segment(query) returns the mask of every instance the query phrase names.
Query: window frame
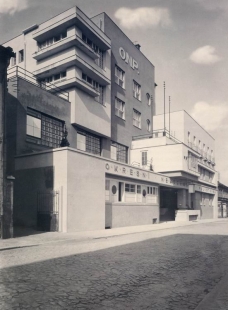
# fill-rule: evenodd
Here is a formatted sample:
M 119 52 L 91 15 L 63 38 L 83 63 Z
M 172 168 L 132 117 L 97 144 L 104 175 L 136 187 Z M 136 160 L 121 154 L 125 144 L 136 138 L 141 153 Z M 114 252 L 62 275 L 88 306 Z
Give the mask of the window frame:
M 19 63 L 23 62 L 24 60 L 24 49 L 23 49 L 19 51 L 19 60 L 18 58 Z
M 125 89 L 125 71 L 120 68 L 119 66 L 115 65 L 115 83 L 121 87 L 121 88 Z M 118 74 L 119 71 L 119 76 Z M 121 77 L 122 74 L 122 79 Z
M 125 120 L 125 102 L 120 99 L 117 97 L 115 97 L 115 116 L 116 116 L 124 120 Z M 117 104 L 121 104 L 121 108 L 117 106 Z M 122 114 L 122 117 L 119 115 Z
M 140 101 L 141 101 L 141 85 L 134 80 L 133 81 L 133 97 Z
M 133 109 L 133 126 L 137 127 L 137 128 L 141 129 L 141 113 L 135 109 Z M 137 114 L 138 118 L 135 117 Z

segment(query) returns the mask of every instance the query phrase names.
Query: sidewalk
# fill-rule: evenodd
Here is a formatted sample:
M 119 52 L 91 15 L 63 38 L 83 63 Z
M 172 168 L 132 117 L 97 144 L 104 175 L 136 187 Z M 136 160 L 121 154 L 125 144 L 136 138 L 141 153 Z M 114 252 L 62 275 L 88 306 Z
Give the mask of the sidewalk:
M 47 243 L 59 242 L 68 240 L 72 240 L 80 242 L 97 239 L 133 234 L 149 232 L 176 228 L 186 226 L 196 225 L 209 223 L 216 222 L 228 222 L 228 218 L 226 219 L 217 219 L 203 220 L 188 222 L 177 222 L 173 221 L 150 225 L 146 225 L 125 227 L 102 230 L 92 231 L 88 231 L 71 233 L 53 232 L 40 232 L 26 236 L 9 239 L 0 240 L 0 251 L 4 249 L 29 246 L 39 245 Z

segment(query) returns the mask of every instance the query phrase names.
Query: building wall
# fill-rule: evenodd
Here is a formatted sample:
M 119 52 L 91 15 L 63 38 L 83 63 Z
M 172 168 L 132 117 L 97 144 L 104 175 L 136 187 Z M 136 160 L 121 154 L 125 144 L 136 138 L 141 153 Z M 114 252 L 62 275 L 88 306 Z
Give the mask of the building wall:
M 170 114 L 170 129 L 171 135 L 175 137 L 182 142 L 188 145 L 188 132 L 190 132 L 191 141 L 193 144 L 194 135 L 196 138 L 196 146 L 198 147 L 200 139 L 201 143 L 201 149 L 205 143 L 206 151 L 208 146 L 211 153 L 212 149 L 215 157 L 215 145 L 213 137 L 194 120 L 187 112 L 183 110 L 184 111 L 177 111 Z M 163 130 L 164 126 L 164 116 L 165 115 L 162 114 L 154 116 L 154 130 Z M 166 113 L 166 129 L 169 130 L 169 115 Z
M 112 82 L 111 98 L 112 110 L 112 123 L 111 140 L 130 147 L 132 136 L 147 134 L 148 133 L 146 120 L 150 119 L 152 128 L 152 116 L 154 109 L 154 105 L 148 106 L 146 95 L 148 92 L 154 99 L 154 68 L 153 64 L 149 62 L 139 49 L 138 50 L 134 44 L 106 14 L 100 14 L 92 19 L 98 25 L 102 24 L 102 28 L 107 35 L 111 39 L 112 45 L 111 53 L 112 52 L 111 66 L 112 74 L 111 78 Z M 125 102 L 125 120 L 122 119 L 115 115 L 115 96 Z M 121 88 L 118 84 L 115 83 L 115 64 L 125 72 L 125 89 Z M 130 56 L 138 62 L 138 69 L 131 68 L 130 64 L 125 62 L 121 57 L 119 51 L 121 46 Z M 133 97 L 133 80 L 134 80 L 141 85 L 141 101 L 140 101 Z M 141 113 L 141 130 L 133 125 L 133 109 L 135 109 Z
M 76 144 L 76 132 L 70 122 L 70 102 L 69 102 L 42 89 L 32 84 L 21 78 L 17 78 L 10 80 L 8 84 L 9 92 L 7 99 L 7 133 L 8 155 L 7 153 L 8 161 L 8 174 L 14 175 L 14 156 L 16 155 L 49 149 L 49 147 L 39 144 L 33 143 L 28 141 L 26 133 L 26 125 L 27 109 L 30 108 L 43 113 L 51 117 L 53 117 L 65 122 L 69 133 L 67 138 L 74 147 Z
M 105 197 L 104 193 L 105 189 L 105 177 L 104 166 L 101 160 L 97 159 L 97 158 L 72 151 L 68 151 L 68 156 L 67 181 L 68 202 L 67 217 L 68 215 L 67 224 L 67 232 L 90 230 L 97 230 L 105 228 Z

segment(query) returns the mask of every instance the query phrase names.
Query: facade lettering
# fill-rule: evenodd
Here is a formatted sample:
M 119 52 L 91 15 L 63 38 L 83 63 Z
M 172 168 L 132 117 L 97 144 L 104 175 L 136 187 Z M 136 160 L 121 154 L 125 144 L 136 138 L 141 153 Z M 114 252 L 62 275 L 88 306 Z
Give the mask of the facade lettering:
M 136 69 L 138 69 L 138 64 L 136 60 L 134 59 L 126 52 L 125 51 L 121 46 L 119 49 L 119 53 L 121 57 L 128 65 L 129 62 L 129 64 L 133 70 Z

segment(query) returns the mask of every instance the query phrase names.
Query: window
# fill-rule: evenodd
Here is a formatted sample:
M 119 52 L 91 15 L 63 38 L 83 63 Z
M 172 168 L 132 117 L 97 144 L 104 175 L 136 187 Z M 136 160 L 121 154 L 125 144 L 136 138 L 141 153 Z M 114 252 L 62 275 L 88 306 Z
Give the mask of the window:
M 191 148 L 191 136 L 189 131 L 188 134 L 188 144 Z
M 24 50 L 20 50 L 19 53 L 19 63 L 24 61 Z
M 141 194 L 141 185 L 137 185 L 137 193 L 140 194 Z
M 83 72 L 82 74 L 82 80 L 84 81 L 92 87 L 98 92 L 99 92 L 99 95 L 96 97 L 95 98 L 96 101 L 102 104 L 103 104 L 104 92 L 104 87 L 99 84 L 99 83 L 95 81 L 91 78 L 85 74 Z
M 146 152 L 142 152 L 142 166 L 148 165 L 147 164 L 147 150 Z
M 47 39 L 44 41 L 40 42 L 38 46 L 39 48 L 39 50 L 41 50 L 54 44 L 55 43 L 60 41 L 61 40 L 62 40 L 67 37 L 67 33 L 66 31 L 64 32 L 59 34 L 53 37 L 51 37 Z
M 59 147 L 62 139 L 62 137 L 64 122 L 60 120 L 55 119 L 49 116 L 43 114 L 34 110 L 28 109 L 27 114 L 27 127 L 26 132 L 28 136 L 27 141 L 30 142 L 43 145 L 50 147 Z
M 125 72 L 117 66 L 115 66 L 115 82 L 120 86 L 123 88 L 125 88 Z
M 147 121 L 147 131 L 150 132 L 151 130 L 151 123 L 149 119 L 147 119 L 146 123 Z
M 125 103 L 123 101 L 116 97 L 115 100 L 115 115 L 123 119 L 125 119 Z
M 63 71 L 59 73 L 45 78 L 45 79 L 40 80 L 41 85 L 45 85 L 44 86 L 49 83 L 56 82 L 56 83 L 61 81 L 65 79 L 66 77 L 66 71 Z
M 152 102 L 151 97 L 151 96 L 148 92 L 146 95 L 147 99 L 147 102 L 148 106 L 151 106 L 151 100 Z
M 77 133 L 77 149 L 81 150 L 86 151 L 86 136 L 83 134 Z
M 141 87 L 137 82 L 133 80 L 133 95 L 136 99 L 141 100 Z
M 105 200 L 108 201 L 110 200 L 110 180 L 107 180 L 106 178 L 105 183 Z
M 128 148 L 125 146 L 115 142 L 112 142 L 111 149 L 111 159 L 112 159 L 116 160 L 120 162 L 127 163 L 128 161 Z
M 198 158 L 193 154 L 189 152 L 188 155 L 188 166 L 189 170 L 194 170 L 192 171 L 198 172 Z
M 101 153 L 101 142 L 99 137 L 89 133 L 88 132 L 78 131 L 77 134 L 77 148 L 84 151 L 97 155 L 100 155 Z
M 129 184 L 125 183 L 125 192 L 128 192 L 135 193 L 135 185 L 133 184 Z
M 28 115 L 27 116 L 27 127 L 26 134 L 37 138 L 41 138 L 41 119 Z
M 133 110 L 133 125 L 139 128 L 141 128 L 141 113 L 134 109 Z
M 13 56 L 11 59 L 11 64 L 12 66 L 16 65 L 16 53 L 14 58 Z
M 103 68 L 103 57 L 104 53 L 103 50 L 100 49 L 93 41 L 89 39 L 86 35 L 82 34 L 82 39 L 90 48 L 94 50 L 94 52 L 96 52 L 99 56 L 95 61 L 95 62 L 99 67 Z

